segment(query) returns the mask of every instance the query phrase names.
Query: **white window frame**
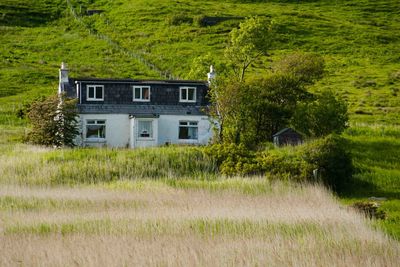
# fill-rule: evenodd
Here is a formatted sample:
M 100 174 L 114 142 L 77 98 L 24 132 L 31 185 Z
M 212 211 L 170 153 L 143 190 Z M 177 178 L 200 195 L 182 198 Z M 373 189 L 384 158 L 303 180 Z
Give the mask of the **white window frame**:
M 104 101 L 104 85 L 87 85 L 87 101 Z M 102 98 L 96 98 L 96 94 L 97 90 L 96 90 L 99 86 L 102 90 Z M 94 88 L 94 97 L 92 98 L 89 97 L 89 94 L 90 88 Z
M 195 87 L 180 87 L 180 98 L 179 102 L 183 102 L 192 103 L 196 102 L 196 98 L 197 88 Z M 189 95 L 189 90 L 190 90 L 193 89 L 194 91 L 193 95 L 193 99 L 188 99 Z M 184 100 L 183 95 L 183 91 L 186 91 L 186 97 Z
M 133 101 L 136 102 L 150 102 L 151 96 L 151 87 L 149 86 L 133 86 Z M 144 88 L 148 89 L 149 95 L 148 99 L 144 99 L 143 96 L 143 90 Z M 138 99 L 135 94 L 137 88 L 140 88 L 140 95 Z
M 137 140 L 154 140 L 154 120 L 152 119 L 138 119 L 137 122 L 137 127 L 136 136 Z M 151 126 L 151 135 L 148 137 L 144 137 L 140 136 L 139 129 L 139 123 L 144 121 L 149 122 L 150 122 Z
M 106 139 L 106 131 L 107 127 L 106 124 L 107 124 L 105 119 L 86 119 L 85 132 L 85 140 L 90 141 L 105 141 Z M 104 137 L 87 137 L 88 129 L 86 128 L 90 125 L 104 125 Z M 95 123 L 88 123 L 92 121 Z M 103 123 L 99 123 L 100 120 Z
M 199 123 L 198 121 L 182 120 L 184 121 L 179 121 L 178 134 L 178 139 L 180 140 L 184 140 L 193 141 L 198 140 L 199 136 L 198 135 L 198 129 Z M 197 130 L 196 138 L 192 138 L 182 139 L 180 137 L 180 131 L 181 127 L 190 128 L 196 128 Z M 186 125 L 181 125 L 184 123 L 186 123 Z M 194 122 L 195 124 L 194 126 L 193 124 Z M 191 124 L 192 123 L 192 126 Z M 189 129 L 188 130 L 189 132 Z

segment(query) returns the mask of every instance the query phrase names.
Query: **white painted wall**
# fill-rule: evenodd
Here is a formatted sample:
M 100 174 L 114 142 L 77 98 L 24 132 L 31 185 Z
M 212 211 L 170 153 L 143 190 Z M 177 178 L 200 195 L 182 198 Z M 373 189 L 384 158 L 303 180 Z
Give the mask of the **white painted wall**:
M 82 129 L 82 145 L 87 146 L 100 147 L 104 146 L 111 147 L 141 147 L 170 144 L 207 144 L 212 137 L 212 126 L 207 116 L 181 115 L 162 115 L 158 118 L 154 118 L 153 130 L 154 132 L 154 138 L 151 142 L 140 140 L 135 140 L 134 137 L 138 135 L 135 130 L 135 121 L 141 118 L 129 118 L 129 114 L 80 114 L 80 122 Z M 105 140 L 86 140 L 86 120 L 106 120 L 106 136 Z M 179 121 L 198 121 L 198 140 L 179 140 Z
M 164 145 L 167 141 L 171 144 L 207 144 L 212 136 L 212 128 L 209 120 L 207 116 L 181 115 L 160 115 L 159 120 L 159 136 L 158 145 Z M 179 121 L 198 121 L 198 140 L 179 140 Z
M 128 114 L 80 114 L 80 117 L 82 126 L 83 146 L 89 146 L 100 147 L 104 146 L 111 147 L 129 147 L 130 139 L 130 122 Z M 106 140 L 90 140 L 90 141 L 86 139 L 86 120 L 106 120 Z

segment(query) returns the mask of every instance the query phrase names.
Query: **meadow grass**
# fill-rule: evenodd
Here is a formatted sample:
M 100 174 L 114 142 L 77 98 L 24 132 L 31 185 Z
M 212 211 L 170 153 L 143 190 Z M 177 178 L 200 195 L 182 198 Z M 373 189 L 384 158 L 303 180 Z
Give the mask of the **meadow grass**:
M 0 187 L 0 265 L 26 265 L 59 266 L 64 265 L 105 266 L 135 265 L 200 266 L 240 265 L 307 266 L 325 266 L 329 264 L 359 266 L 396 266 L 400 251 L 399 243 L 380 232 L 373 229 L 369 221 L 351 209 L 342 207 L 329 191 L 318 185 L 291 185 L 280 182 L 266 183 L 263 177 L 246 178 L 240 177 L 234 179 L 218 178 L 230 187 L 217 191 L 194 188 L 176 188 L 164 183 L 153 186 L 154 180 L 143 180 L 129 181 L 130 186 L 110 188 L 103 184 L 73 187 L 46 187 L 11 185 Z M 268 187 L 265 192 L 257 194 L 246 194 L 242 187 L 249 184 Z M 141 186 L 134 185 L 142 182 Z
M 0 178 L 0 183 L 9 184 L 54 185 L 67 184 L 71 185 L 78 184 L 91 184 L 95 183 L 148 178 L 154 179 L 188 177 L 195 177 L 199 179 L 212 179 L 216 174 L 217 168 L 211 157 L 207 156 L 200 148 L 192 147 L 170 147 L 147 149 L 128 150 L 114 149 L 67 149 L 57 150 L 25 145 L 15 145 L 14 149 L 10 150 L 6 149 L 0 154 L 0 167 L 2 174 Z
M 357 124 L 347 130 L 345 135 L 350 141 L 350 147 L 353 157 L 353 161 L 357 172 L 353 177 L 354 183 L 342 196 L 344 203 L 352 203 L 358 201 L 364 201 L 371 197 L 383 197 L 388 199 L 380 203 L 381 209 L 388 213 L 388 219 L 377 222 L 378 225 L 393 236 L 400 239 L 400 173 L 400 167 L 399 154 L 400 144 L 399 140 L 400 130 L 399 126 L 377 124 L 373 125 Z

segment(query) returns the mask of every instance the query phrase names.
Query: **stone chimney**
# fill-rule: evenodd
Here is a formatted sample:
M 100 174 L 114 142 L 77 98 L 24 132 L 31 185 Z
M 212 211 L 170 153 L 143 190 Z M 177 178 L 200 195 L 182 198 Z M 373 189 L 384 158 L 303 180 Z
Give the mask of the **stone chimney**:
M 59 86 L 58 93 L 60 94 L 64 92 L 65 90 L 65 85 L 69 83 L 68 72 L 67 65 L 63 62 L 62 61 L 61 67 L 59 71 Z
M 211 65 L 210 68 L 210 72 L 207 74 L 209 86 L 215 79 L 216 75 L 213 65 Z

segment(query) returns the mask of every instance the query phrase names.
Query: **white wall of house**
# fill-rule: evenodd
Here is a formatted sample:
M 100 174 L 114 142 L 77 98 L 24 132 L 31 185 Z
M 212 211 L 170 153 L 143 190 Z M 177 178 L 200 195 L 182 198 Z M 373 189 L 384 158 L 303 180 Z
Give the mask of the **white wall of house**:
M 159 134 L 158 145 L 164 145 L 165 143 L 176 144 L 207 144 L 212 136 L 212 128 L 209 120 L 207 116 L 181 115 L 160 115 L 159 120 Z M 198 138 L 195 140 L 185 140 L 179 139 L 179 121 L 189 121 L 198 122 Z
M 133 118 L 126 114 L 81 114 L 80 116 L 82 131 L 82 146 L 103 147 L 103 146 L 112 147 L 143 147 L 170 144 L 207 144 L 212 137 L 212 126 L 207 116 L 181 115 L 161 115 L 157 118 L 148 119 L 142 118 Z M 100 121 L 105 120 L 105 138 L 87 138 L 87 128 L 88 122 L 93 120 Z M 197 123 L 197 138 L 193 139 L 180 139 L 179 134 L 180 122 L 188 122 Z M 138 138 L 137 127 L 138 120 L 153 120 L 153 138 L 146 140 L 143 138 Z
M 129 147 L 130 141 L 130 120 L 128 114 L 81 114 L 80 116 L 82 128 L 83 146 L 104 147 L 102 146 L 113 147 Z M 87 138 L 87 122 L 91 120 L 105 120 L 106 122 L 105 139 L 99 138 Z

